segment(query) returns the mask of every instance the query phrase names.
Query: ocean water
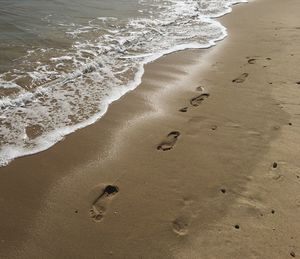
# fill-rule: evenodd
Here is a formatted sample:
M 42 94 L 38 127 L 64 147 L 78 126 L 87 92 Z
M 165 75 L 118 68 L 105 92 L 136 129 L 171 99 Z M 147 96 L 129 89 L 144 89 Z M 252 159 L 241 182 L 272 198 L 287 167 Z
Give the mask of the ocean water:
M 119 98 L 127 92 L 137 87 L 141 80 L 144 65 L 168 53 L 189 48 L 205 48 L 213 46 L 218 41 L 226 37 L 226 29 L 214 19 L 231 11 L 232 5 L 245 0 L 90 0 L 0 0 L 0 162 L 0 166 L 6 165 L 14 158 L 39 152 L 50 147 L 72 132 L 95 122 L 105 113 L 110 103 Z

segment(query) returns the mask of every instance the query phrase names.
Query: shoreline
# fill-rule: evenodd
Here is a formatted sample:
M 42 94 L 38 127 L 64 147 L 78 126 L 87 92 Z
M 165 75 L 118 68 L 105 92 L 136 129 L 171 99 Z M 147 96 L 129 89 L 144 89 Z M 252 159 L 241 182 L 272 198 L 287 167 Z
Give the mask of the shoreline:
M 213 16 L 207 17 L 202 17 L 203 21 L 207 22 L 211 25 L 213 24 L 218 26 L 222 32 L 220 36 L 210 40 L 206 44 L 194 42 L 176 45 L 171 48 L 159 51 L 154 54 L 143 54 L 135 56 L 148 57 L 139 63 L 139 67 L 134 77 L 131 82 L 127 83 L 124 82 L 124 88 L 114 89 L 115 94 L 108 95 L 108 97 L 103 99 L 103 103 L 99 107 L 99 111 L 91 116 L 86 120 L 72 125 L 63 127 L 47 132 L 47 134 L 38 136 L 32 144 L 33 148 L 27 149 L 26 145 L 22 146 L 12 145 L 11 147 L 8 142 L 4 142 L 7 144 L 0 153 L 0 167 L 6 166 L 16 158 L 34 155 L 47 150 L 55 145 L 59 142 L 64 140 L 67 136 L 75 132 L 91 125 L 95 123 L 103 117 L 112 102 L 118 101 L 118 100 L 127 93 L 137 88 L 141 83 L 144 72 L 145 65 L 156 61 L 164 56 L 181 51 L 197 49 L 207 49 L 215 46 L 220 41 L 224 40 L 227 35 L 226 28 L 220 23 L 216 19 L 228 14 L 231 13 L 233 6 L 238 4 L 247 3 L 246 0 L 240 0 L 240 2 L 224 5 L 225 10 Z M 63 82 L 76 78 L 80 70 L 87 70 L 91 67 L 95 67 L 91 62 L 85 65 L 87 66 L 66 75 L 44 84 L 41 90 L 21 94 L 16 100 L 7 99 L 4 106 L 9 104 L 13 106 L 16 103 L 22 102 L 24 98 L 27 99 L 29 94 L 29 96 L 34 96 L 41 91 L 45 91 L 46 93 L 53 87 L 58 86 Z M 29 139 L 30 131 L 29 129 L 29 135 L 25 133 L 25 139 Z M 130 56 L 123 56 L 121 60 L 129 58 L 130 60 Z M 133 61 L 135 57 L 131 57 Z M 73 78 L 74 75 L 71 75 L 75 73 L 75 77 Z
M 296 43 L 299 38 L 297 31 L 297 11 L 300 7 L 296 0 L 291 0 L 288 5 L 278 0 L 264 0 L 234 7 L 231 15 L 220 18 L 228 31 L 228 37 L 213 48 L 204 50 L 190 50 L 167 55 L 146 66 L 141 85 L 112 104 L 100 121 L 67 137 L 64 141 L 45 151 L 33 156 L 20 158 L 0 170 L 1 208 L 1 233 L 0 256 L 4 258 L 67 258 L 141 258 L 209 258 L 288 258 L 297 253 L 300 225 L 297 212 L 299 208 L 297 174 L 300 166 L 297 158 L 300 153 L 297 143 L 300 139 L 297 112 L 297 102 L 300 92 L 296 89 L 299 48 Z M 90 212 L 96 208 L 104 217 L 96 223 Z M 112 194 L 102 196 L 107 185 L 116 186 Z M 203 86 L 210 95 L 199 98 L 204 92 L 198 91 L 197 86 Z M 285 62 L 289 62 L 291 68 L 282 73 Z M 165 151 L 157 150 L 160 145 L 171 149 Z M 186 113 L 177 111 L 188 106 Z M 168 133 L 180 132 L 176 137 Z

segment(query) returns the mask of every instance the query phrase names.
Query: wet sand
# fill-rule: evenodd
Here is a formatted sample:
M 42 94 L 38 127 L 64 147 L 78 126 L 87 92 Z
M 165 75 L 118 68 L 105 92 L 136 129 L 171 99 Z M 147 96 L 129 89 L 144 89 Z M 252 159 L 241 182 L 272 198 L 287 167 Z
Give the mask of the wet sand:
M 0 258 L 290 258 L 300 256 L 300 230 L 300 149 L 298 144 L 300 140 L 300 114 L 298 110 L 300 97 L 299 57 L 300 53 L 299 1 L 261 0 L 235 6 L 232 13 L 219 19 L 228 29 L 229 36 L 215 47 L 207 50 L 190 50 L 166 56 L 146 66 L 142 84 L 136 89 L 112 104 L 103 118 L 95 124 L 71 135 L 47 151 L 35 155 L 17 159 L 8 166 L 0 169 Z

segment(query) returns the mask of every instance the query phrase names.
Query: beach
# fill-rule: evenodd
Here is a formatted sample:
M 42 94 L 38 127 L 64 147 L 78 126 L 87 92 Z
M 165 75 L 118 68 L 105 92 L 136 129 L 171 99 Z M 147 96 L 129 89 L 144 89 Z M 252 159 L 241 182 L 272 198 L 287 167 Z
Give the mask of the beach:
M 299 116 L 300 78 L 298 73 L 300 48 L 299 0 L 257 0 L 234 6 L 233 12 L 218 19 L 227 29 L 229 35 L 214 47 L 207 49 L 181 51 L 167 55 L 146 65 L 141 84 L 111 104 L 103 117 L 94 124 L 73 133 L 49 149 L 36 154 L 15 159 L 9 165 L 0 168 L 0 258 L 287 258 L 298 257 L 300 253 L 300 194 L 299 189 L 300 179 Z

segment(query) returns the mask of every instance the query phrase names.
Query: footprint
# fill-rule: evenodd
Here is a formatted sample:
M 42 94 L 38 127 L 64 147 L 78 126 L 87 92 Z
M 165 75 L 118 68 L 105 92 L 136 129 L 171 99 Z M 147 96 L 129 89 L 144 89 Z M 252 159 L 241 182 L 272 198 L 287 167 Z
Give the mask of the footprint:
M 202 102 L 204 100 L 209 97 L 209 93 L 204 93 L 202 94 L 201 94 L 191 99 L 190 102 L 191 105 L 196 107 L 200 105 Z
M 271 171 L 270 171 L 272 179 L 277 180 L 281 180 L 283 179 L 283 175 L 280 173 L 280 169 L 278 172 L 279 166 L 279 164 L 277 162 L 273 162 L 271 166 Z
M 204 93 L 205 92 L 205 88 L 201 86 L 197 86 L 199 87 L 196 87 L 196 91 L 203 92 L 203 93 L 193 98 L 190 100 L 190 104 L 193 106 L 199 106 L 201 102 L 209 96 L 209 94 L 208 93 Z M 188 111 L 188 107 L 184 107 L 179 109 L 180 112 L 186 112 Z
M 172 228 L 175 233 L 181 236 L 187 235 L 188 233 L 189 222 L 188 218 L 187 218 L 183 216 L 176 218 L 172 223 Z
M 90 215 L 92 219 L 96 222 L 98 222 L 102 220 L 107 209 L 107 207 L 114 195 L 115 195 L 119 192 L 119 188 L 117 186 L 111 185 L 107 185 L 103 190 L 101 194 L 96 199 L 93 203 L 92 206 L 90 210 Z
M 248 63 L 251 64 L 255 64 L 256 63 L 256 59 L 254 58 L 250 58 L 249 60 L 248 58 Z
M 249 74 L 248 73 L 244 73 L 242 74 L 238 77 L 232 80 L 232 82 L 237 83 L 243 83 L 245 81 Z
M 165 140 L 162 141 L 157 147 L 158 150 L 161 150 L 166 151 L 172 149 L 175 144 L 177 140 L 180 135 L 180 132 L 176 131 L 173 131 L 169 133 L 165 139 Z
M 178 110 L 181 112 L 187 112 L 188 108 L 189 107 L 184 107 Z

